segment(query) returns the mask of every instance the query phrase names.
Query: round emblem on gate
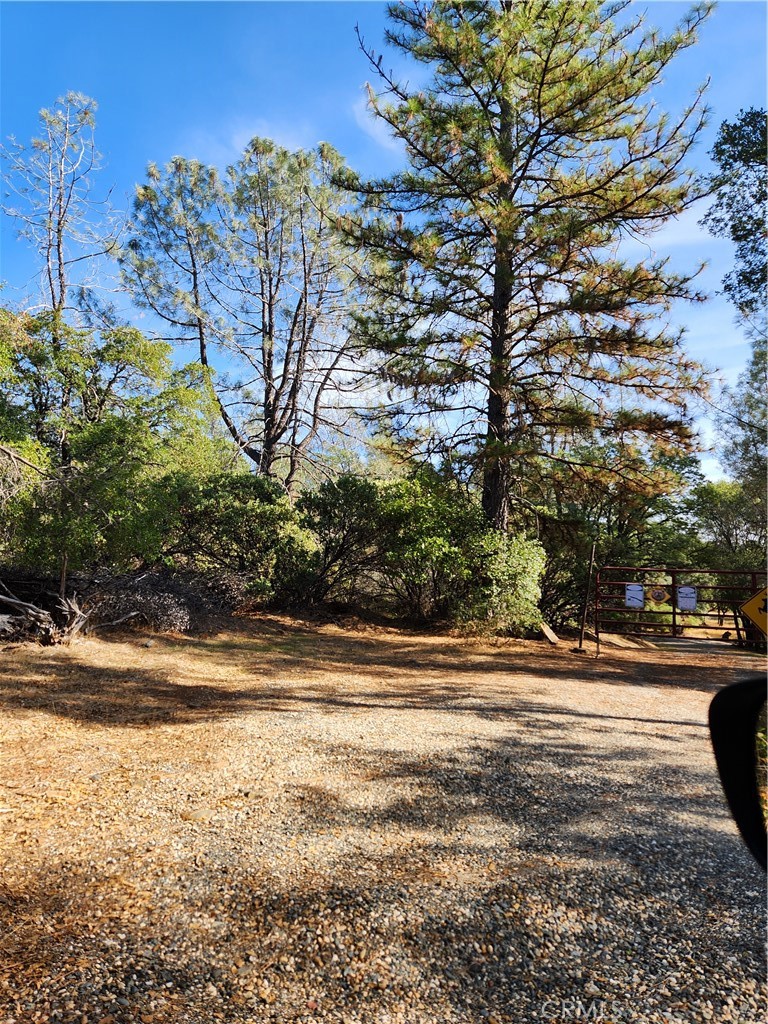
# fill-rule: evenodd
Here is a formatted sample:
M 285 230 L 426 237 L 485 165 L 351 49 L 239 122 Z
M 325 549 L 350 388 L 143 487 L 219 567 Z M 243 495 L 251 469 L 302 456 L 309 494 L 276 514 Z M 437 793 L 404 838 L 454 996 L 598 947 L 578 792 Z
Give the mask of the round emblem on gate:
M 648 594 L 651 600 L 659 604 L 667 602 L 669 599 L 669 593 L 661 586 L 654 586 L 649 589 Z

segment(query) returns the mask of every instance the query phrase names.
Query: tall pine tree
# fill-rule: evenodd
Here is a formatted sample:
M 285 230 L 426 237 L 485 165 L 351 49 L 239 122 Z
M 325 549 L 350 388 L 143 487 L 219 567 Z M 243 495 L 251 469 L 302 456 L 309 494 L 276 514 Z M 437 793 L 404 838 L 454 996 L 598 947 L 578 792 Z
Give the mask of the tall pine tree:
M 602 4 L 594 0 L 504 0 L 500 3 L 420 2 L 390 5 L 387 42 L 431 72 L 428 83 L 417 89 L 388 72 L 382 58 L 360 41 L 380 80 L 379 92 L 369 91 L 372 110 L 404 144 L 410 168 L 387 179 L 363 181 L 348 175 L 347 184 L 364 198 L 369 216 L 346 224 L 349 235 L 369 253 L 375 312 L 360 319 L 360 332 L 368 346 L 381 353 L 390 388 L 389 428 L 430 446 L 439 432 L 443 452 L 471 458 L 482 478 L 483 507 L 490 522 L 503 530 L 528 466 L 543 459 L 568 462 L 574 437 L 615 438 L 635 457 L 639 448 L 686 449 L 693 441 L 685 403 L 704 386 L 699 368 L 682 353 L 682 331 L 669 327 L 664 317 L 674 299 L 701 299 L 691 286 L 692 275 L 673 274 L 663 259 L 626 259 L 618 245 L 623 237 L 648 235 L 699 198 L 700 189 L 685 161 L 705 118 L 701 89 L 677 118 L 658 112 L 651 96 L 673 58 L 692 43 L 708 8 L 699 5 L 666 37 L 647 27 L 625 2 Z
M 174 157 L 164 169 L 149 165 L 146 183 L 137 187 L 130 238 L 122 254 L 124 277 L 136 300 L 166 322 L 174 342 L 192 342 L 202 365 L 227 371 L 209 377 L 224 425 L 242 452 L 261 474 L 281 479 L 289 491 L 297 485 L 297 474 L 321 460 L 324 439 L 343 429 L 350 418 L 351 394 L 360 384 L 361 359 L 352 351 L 348 316 L 356 300 L 357 258 L 339 238 L 335 221 L 349 209 L 349 196 L 330 181 L 343 165 L 340 155 L 323 142 L 314 150 L 291 153 L 267 139 L 254 138 L 224 178 L 197 161 Z

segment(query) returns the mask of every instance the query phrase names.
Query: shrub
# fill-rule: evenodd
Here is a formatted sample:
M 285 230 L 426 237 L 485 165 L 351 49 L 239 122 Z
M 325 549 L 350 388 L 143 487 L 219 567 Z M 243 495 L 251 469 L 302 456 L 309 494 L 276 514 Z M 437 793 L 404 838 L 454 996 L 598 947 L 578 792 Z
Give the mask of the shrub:
M 541 581 L 546 563 L 546 555 L 539 542 L 516 536 L 511 536 L 490 530 L 480 537 L 475 553 L 475 566 L 474 585 L 458 611 L 459 618 L 470 621 L 484 623 L 491 629 L 520 632 L 538 625 L 541 620 L 539 605 L 541 594 Z
M 172 567 L 189 567 L 206 574 L 217 573 L 232 574 L 244 580 L 248 595 L 266 598 L 271 597 L 276 565 L 290 543 L 290 532 L 295 526 L 295 514 L 279 485 L 271 480 L 248 473 L 220 472 L 199 480 L 180 474 L 158 483 L 166 493 L 165 536 L 162 552 L 166 564 Z
M 485 527 L 480 507 L 461 490 L 416 477 L 383 485 L 380 500 L 381 508 L 379 542 L 379 563 L 384 586 L 395 599 L 398 609 L 413 617 L 424 619 L 453 617 L 466 593 L 472 589 L 473 562 L 472 548 Z
M 477 497 L 427 471 L 408 479 L 381 481 L 345 474 L 301 496 L 294 509 L 277 482 L 246 472 L 191 470 L 175 471 L 146 481 L 123 495 L 123 508 L 98 544 L 96 531 L 85 532 L 77 567 L 116 582 L 104 595 L 103 622 L 141 610 L 143 620 L 157 628 L 188 629 L 193 622 L 197 603 L 205 614 L 217 589 L 229 608 L 254 600 L 287 608 L 330 600 L 371 607 L 422 621 L 481 622 L 485 628 L 523 630 L 537 623 L 544 552 L 538 543 L 489 530 Z M 55 572 L 39 552 L 22 552 L 36 555 L 41 566 Z
M 315 491 L 304 493 L 296 504 L 302 524 L 314 537 L 318 547 L 306 566 L 304 595 L 307 601 L 320 601 L 330 597 L 341 600 L 357 599 L 369 588 L 367 577 L 377 568 L 380 558 L 381 503 L 379 486 L 375 482 L 353 475 L 344 475 L 334 480 L 325 482 Z
M 316 537 L 317 550 L 305 569 L 303 594 L 313 600 L 336 599 L 388 606 L 389 610 L 421 620 L 481 621 L 491 628 L 523 630 L 539 622 L 538 602 L 545 555 L 539 543 L 489 530 L 477 499 L 459 488 L 423 474 L 407 480 L 378 482 L 346 475 L 302 496 L 298 504 L 303 524 Z

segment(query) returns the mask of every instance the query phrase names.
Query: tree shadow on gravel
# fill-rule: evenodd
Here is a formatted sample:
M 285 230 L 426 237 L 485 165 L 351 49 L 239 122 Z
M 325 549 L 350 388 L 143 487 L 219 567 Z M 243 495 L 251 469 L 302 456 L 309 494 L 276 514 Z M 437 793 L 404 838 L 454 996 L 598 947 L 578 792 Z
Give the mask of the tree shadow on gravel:
M 454 637 L 417 636 L 381 630 L 372 634 L 341 633 L 265 619 L 242 623 L 236 631 L 212 638 L 157 637 L 143 665 L 142 640 L 111 636 L 106 647 L 121 643 L 140 664 L 124 668 L 98 662 L 98 652 L 92 645 L 80 656 L 76 646 L 66 651 L 48 651 L 44 657 L 29 647 L 4 662 L 0 654 L 0 703 L 7 708 L 35 709 L 71 720 L 109 725 L 148 726 L 169 722 L 180 724 L 261 711 L 338 711 L 389 708 L 461 711 L 489 718 L 515 715 L 521 708 L 577 718 L 580 712 L 535 701 L 544 695 L 544 684 L 575 681 L 588 685 L 670 686 L 712 692 L 746 673 L 724 659 L 692 664 L 674 656 L 659 663 L 657 653 L 646 651 L 577 658 L 562 651 L 501 643 L 496 646 L 459 641 Z M 676 726 L 675 716 L 646 719 L 604 711 L 605 722 L 644 721 Z M 324 674 L 319 684 L 311 682 L 314 671 Z M 473 676 L 482 678 L 482 691 L 478 691 Z
M 406 755 L 382 749 L 325 748 L 342 772 L 380 787 L 387 797 L 374 806 L 309 786 L 287 795 L 283 823 L 270 835 L 258 825 L 253 832 L 275 845 L 294 837 L 305 852 L 331 832 L 346 835 L 328 861 L 305 864 L 289 882 L 265 868 L 259 846 L 231 857 L 232 833 L 222 826 L 199 832 L 196 857 L 181 857 L 159 882 L 135 872 L 130 897 L 120 881 L 128 859 L 111 869 L 55 864 L 0 900 L 0 918 L 17 922 L 0 939 L 9 1008 L 25 977 L 48 981 L 32 990 L 20 1019 L 30 1019 L 61 986 L 89 1021 L 97 1011 L 122 1024 L 145 1012 L 155 1024 L 263 1021 L 381 1021 L 399 1012 L 410 1024 L 553 1021 L 562 1000 L 613 1003 L 620 1009 L 604 1019 L 662 1022 L 662 1011 L 688 1024 L 714 1020 L 752 1024 L 761 1018 L 749 995 L 763 976 L 763 878 L 732 829 L 724 829 L 725 813 L 712 770 L 675 769 L 630 744 L 606 756 L 584 744 L 553 736 L 503 738 L 445 753 Z
M 589 653 L 574 658 L 569 640 L 554 648 L 543 642 L 522 642 L 500 638 L 484 640 L 401 629 L 346 629 L 265 615 L 233 620 L 225 632 L 212 637 L 158 636 L 152 639 L 158 650 L 193 654 L 203 662 L 213 661 L 217 666 L 231 664 L 234 669 L 259 677 L 283 669 L 323 668 L 343 671 L 389 671 L 395 678 L 419 676 L 427 670 L 455 672 L 458 678 L 467 673 L 484 672 L 515 676 L 540 674 L 551 679 L 571 679 L 576 675 L 588 681 L 646 686 L 676 686 L 713 692 L 739 675 L 763 670 L 765 658 L 754 653 L 725 651 L 717 656 L 693 652 L 689 655 L 659 650 L 618 650 L 605 647 L 599 658 Z M 131 636 L 105 633 L 99 638 L 106 643 L 131 643 L 140 648 L 142 641 Z
M 266 680 L 250 686 L 222 685 L 193 681 L 206 676 L 185 671 L 181 680 L 174 679 L 169 671 L 156 669 L 103 667 L 69 655 L 50 658 L 39 666 L 28 659 L 13 675 L 0 675 L 0 708 L 38 711 L 79 722 L 122 727 L 149 727 L 165 724 L 185 724 L 256 713 L 288 713 L 317 712 L 328 714 L 376 710 L 420 710 L 458 712 L 481 718 L 504 720 L 523 711 L 578 719 L 603 720 L 607 728 L 613 723 L 638 723 L 706 729 L 704 721 L 669 718 L 657 718 L 570 709 L 535 700 L 542 691 L 532 687 L 505 692 L 500 680 L 496 692 L 478 692 L 459 680 L 452 684 L 424 681 L 429 670 L 420 671 L 417 678 L 392 679 L 391 674 L 357 689 L 342 681 L 337 688 L 324 681 L 316 685 L 281 676 L 279 667 L 264 673 Z
M 317 827 L 332 828 L 340 825 L 368 830 L 395 827 L 429 831 L 448 843 L 458 835 L 470 841 L 472 826 L 480 819 L 494 821 L 505 830 L 517 850 L 554 851 L 562 844 L 569 856 L 633 861 L 633 851 L 648 855 L 641 837 L 656 833 L 674 840 L 675 822 L 681 814 L 699 819 L 702 827 L 721 832 L 727 816 L 714 766 L 702 771 L 671 764 L 657 751 L 644 750 L 642 731 L 621 737 L 626 741 L 607 748 L 590 743 L 588 733 L 581 743 L 537 728 L 529 733 L 468 746 L 460 756 L 430 753 L 418 757 L 385 750 L 324 746 L 325 757 L 337 756 L 339 772 L 401 794 L 380 807 L 361 808 L 309 792 L 295 794 L 303 803 L 303 812 Z
M 763 1019 L 748 999 L 763 977 L 764 881 L 729 822 L 714 769 L 686 766 L 683 744 L 707 743 L 705 722 L 600 710 L 600 689 L 591 690 L 593 710 L 549 705 L 535 679 L 715 689 L 738 674 L 731 665 L 714 668 L 706 680 L 674 681 L 692 668 L 611 656 L 596 662 L 508 647 L 474 649 L 443 638 L 343 636 L 275 627 L 265 638 L 251 630 L 208 640 L 157 639 L 150 667 L 99 667 L 76 649 L 15 659 L 16 675 L 0 678 L 0 700 L 7 709 L 31 710 L 99 726 L 150 727 L 261 713 L 342 715 L 371 710 L 446 712 L 445 733 L 471 717 L 494 737 L 416 753 L 388 748 L 374 733 L 347 745 L 312 737 L 312 717 L 304 737 L 323 756 L 325 782 L 287 778 L 274 815 L 174 823 L 185 842 L 168 848 L 168 863 L 156 864 L 107 830 L 99 861 L 54 859 L 38 872 L 28 862 L 8 865 L 0 889 L 0 1008 L 19 1023 L 61 1009 L 54 1019 L 163 1024 L 342 1021 L 377 1024 L 398 1013 L 409 1024 L 522 1024 L 573 1019 L 562 1001 L 618 1005 L 612 1019 L 661 1024 L 663 1011 L 685 1024 Z M 290 671 L 337 668 L 339 687 L 311 683 Z M 161 806 L 131 834 L 169 826 Z M 296 856 L 281 874 L 271 860 L 295 843 Z M 231 683 L 206 680 L 208 665 L 233 672 Z M 469 671 L 488 674 L 480 694 L 466 681 Z M 195 658 L 177 671 L 176 653 Z
M 290 705 L 291 695 L 278 688 L 262 687 L 245 689 L 175 681 L 162 671 L 136 668 L 104 668 L 69 657 L 64 661 L 50 661 L 44 666 L 26 665 L 27 671 L 17 672 L 12 678 L 0 676 L 0 706 L 10 709 L 36 710 L 80 722 L 111 726 L 148 727 L 170 723 L 185 724 L 252 712 L 256 710 L 275 711 Z

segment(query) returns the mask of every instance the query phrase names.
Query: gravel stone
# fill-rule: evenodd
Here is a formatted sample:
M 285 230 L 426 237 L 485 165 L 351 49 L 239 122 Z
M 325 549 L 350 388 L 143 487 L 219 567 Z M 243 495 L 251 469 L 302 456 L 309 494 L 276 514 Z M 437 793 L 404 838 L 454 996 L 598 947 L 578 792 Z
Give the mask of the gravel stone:
M 158 636 L 149 650 L 138 636 L 85 640 L 67 649 L 16 648 L 0 655 L 2 773 L 0 777 L 0 1024 L 317 1024 L 557 1024 L 586 1019 L 643 1024 L 756 1023 L 765 1019 L 765 880 L 739 839 L 721 796 L 706 729 L 707 706 L 715 689 L 761 664 L 754 656 L 614 651 L 592 660 L 535 642 L 491 642 L 262 616 L 210 638 Z

